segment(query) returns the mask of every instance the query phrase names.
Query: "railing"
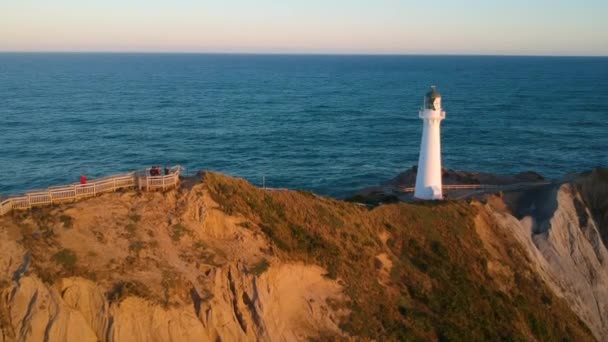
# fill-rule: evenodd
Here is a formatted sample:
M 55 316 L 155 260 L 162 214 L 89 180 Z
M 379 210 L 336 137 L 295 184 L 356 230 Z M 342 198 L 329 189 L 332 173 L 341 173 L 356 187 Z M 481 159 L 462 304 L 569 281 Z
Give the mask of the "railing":
M 0 216 L 6 214 L 12 210 L 29 209 L 35 206 L 49 205 L 69 201 L 76 201 L 88 197 L 92 197 L 102 193 L 113 192 L 117 190 L 139 186 L 139 188 L 147 191 L 176 187 L 179 183 L 179 177 L 182 169 L 179 165 L 170 169 L 169 174 L 161 176 L 149 176 L 149 169 L 135 172 L 107 177 L 99 179 L 83 184 L 75 184 L 64 186 L 51 187 L 46 190 L 37 190 L 28 192 L 21 196 L 10 197 L 0 202 Z
M 444 190 L 450 190 L 473 189 L 492 189 L 509 190 L 516 189 L 524 187 L 546 185 L 551 183 L 543 180 L 539 182 L 531 182 L 517 183 L 505 185 L 498 185 L 476 184 L 467 184 L 447 185 L 443 185 L 442 188 Z M 414 192 L 416 187 L 406 187 L 398 189 L 402 192 Z
M 0 203 L 0 216 L 5 214 L 12 210 L 13 206 L 12 200 L 8 199 Z
M 494 188 L 497 186 L 492 185 L 470 184 L 466 184 L 462 185 L 443 185 L 442 188 L 444 190 L 448 190 L 467 189 L 473 189 L 490 188 Z M 415 191 L 415 187 L 407 187 L 399 189 L 402 192 L 413 192 Z

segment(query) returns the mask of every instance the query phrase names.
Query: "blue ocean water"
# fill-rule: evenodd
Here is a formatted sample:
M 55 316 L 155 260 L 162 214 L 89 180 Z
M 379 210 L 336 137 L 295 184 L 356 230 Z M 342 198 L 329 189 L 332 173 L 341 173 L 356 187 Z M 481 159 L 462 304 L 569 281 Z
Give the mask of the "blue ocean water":
M 315 56 L 188 54 L 38 54 L 0 53 L 0 194 L 7 194 L 77 181 L 82 172 L 91 178 L 159 164 L 181 164 L 191 169 L 209 169 L 245 178 L 258 185 L 264 175 L 268 186 L 298 188 L 338 196 L 387 179 L 417 163 L 422 123 L 417 116 L 426 89 L 434 83 L 442 94 L 447 117 L 442 126 L 443 162 L 445 167 L 510 174 L 531 169 L 551 178 L 608 164 L 608 58 L 439 56 Z

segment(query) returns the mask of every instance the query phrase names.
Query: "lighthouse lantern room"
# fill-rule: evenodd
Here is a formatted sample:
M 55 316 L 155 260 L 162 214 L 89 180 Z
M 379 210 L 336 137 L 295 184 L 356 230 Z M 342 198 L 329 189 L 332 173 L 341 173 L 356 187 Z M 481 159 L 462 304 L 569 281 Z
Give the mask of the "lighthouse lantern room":
M 415 190 L 414 196 L 419 199 L 430 200 L 443 199 L 442 188 L 441 144 L 440 139 L 440 123 L 445 117 L 445 113 L 441 107 L 441 95 L 433 85 L 426 94 L 424 98 L 424 107 L 419 111 L 419 116 L 423 121 L 423 131 L 422 135 L 419 159 L 417 170 Z

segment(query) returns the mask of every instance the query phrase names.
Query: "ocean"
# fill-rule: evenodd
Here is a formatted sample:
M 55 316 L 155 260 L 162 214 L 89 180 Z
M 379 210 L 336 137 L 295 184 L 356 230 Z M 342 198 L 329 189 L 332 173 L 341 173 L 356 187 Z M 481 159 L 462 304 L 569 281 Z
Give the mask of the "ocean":
M 530 170 L 551 178 L 608 164 L 608 58 L 564 57 L 269 55 L 55 53 L 1 53 L 0 66 L 0 195 L 77 182 L 81 172 L 92 178 L 158 165 L 181 164 L 191 172 L 199 169 L 212 170 L 244 178 L 258 185 L 265 176 L 267 186 L 301 189 L 338 197 L 393 177 L 417 163 L 422 125 L 418 115 L 426 90 L 434 84 L 442 94 L 446 120 L 442 122 L 442 155 L 444 168 L 509 174 Z

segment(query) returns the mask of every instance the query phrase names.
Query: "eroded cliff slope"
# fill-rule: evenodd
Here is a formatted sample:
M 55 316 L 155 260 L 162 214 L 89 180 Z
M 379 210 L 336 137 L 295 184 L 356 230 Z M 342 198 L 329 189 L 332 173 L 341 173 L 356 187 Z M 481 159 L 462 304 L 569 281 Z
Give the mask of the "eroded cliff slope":
M 245 181 L 207 172 L 199 177 L 185 182 L 181 189 L 163 193 L 112 193 L 81 202 L 23 212 L 0 218 L 0 341 L 26 340 L 73 341 L 261 340 L 265 341 L 347 339 L 356 338 L 386 340 L 410 339 L 447 340 L 516 339 L 531 340 L 589 340 L 605 338 L 603 292 L 605 248 L 599 237 L 595 239 L 591 216 L 583 225 L 569 205 L 578 196 L 576 189 L 562 188 L 555 192 L 558 204 L 547 225 L 528 223 L 532 218 L 516 214 L 504 198 L 494 197 L 487 202 L 399 203 L 370 208 L 296 191 L 267 191 L 253 187 Z M 572 272 L 587 272 L 582 279 L 572 280 Z

